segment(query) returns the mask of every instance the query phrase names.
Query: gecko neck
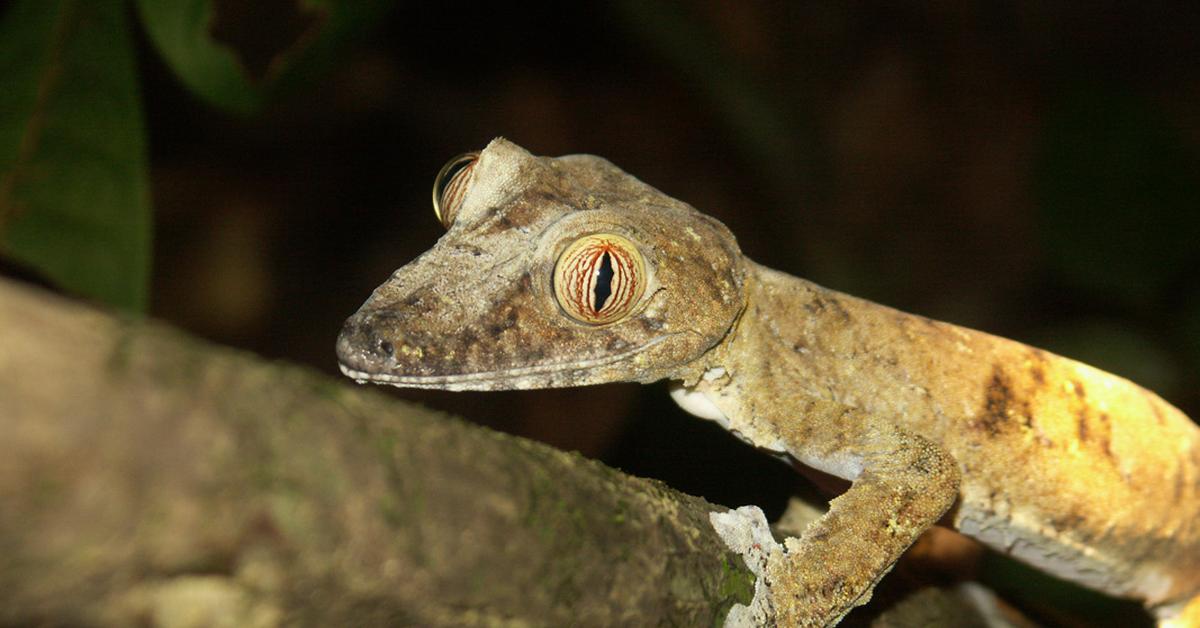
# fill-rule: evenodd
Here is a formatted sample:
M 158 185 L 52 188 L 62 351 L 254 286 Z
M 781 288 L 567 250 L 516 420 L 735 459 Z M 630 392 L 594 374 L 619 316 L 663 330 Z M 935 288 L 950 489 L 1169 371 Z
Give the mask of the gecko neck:
M 803 325 L 802 316 L 790 315 L 808 311 L 806 286 L 821 291 L 817 286 L 746 260 L 745 306 L 722 340 L 698 359 L 687 365 L 677 375 L 678 383 L 672 387 L 672 398 L 685 410 L 698 417 L 714 421 L 749 444 L 781 455 L 784 450 L 775 426 L 760 420 L 756 406 L 775 402 L 804 388 L 806 384 L 791 377 L 795 358 L 782 336 L 792 331 L 780 327 Z
M 823 319 L 844 314 L 836 305 L 832 305 L 828 294 L 836 294 L 815 284 L 746 260 L 746 306 L 726 337 L 713 350 L 705 372 L 710 373 L 715 366 L 768 385 L 787 380 L 802 385 L 791 378 L 778 377 L 778 371 L 803 358 L 805 348 L 798 339 L 809 336 L 825 325 Z

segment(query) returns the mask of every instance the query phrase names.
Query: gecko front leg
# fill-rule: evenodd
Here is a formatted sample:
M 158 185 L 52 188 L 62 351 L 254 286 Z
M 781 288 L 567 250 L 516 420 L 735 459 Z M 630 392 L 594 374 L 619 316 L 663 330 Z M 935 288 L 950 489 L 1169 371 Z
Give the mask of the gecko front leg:
M 769 555 L 765 573 L 767 588 L 779 626 L 826 626 L 836 624 L 851 608 L 869 601 L 873 587 L 923 531 L 938 521 L 955 502 L 961 480 L 958 465 L 949 453 L 930 440 L 901 429 L 895 423 L 834 402 L 804 397 L 791 397 L 786 411 L 765 408 L 766 404 L 753 404 L 740 408 L 742 420 L 732 417 L 730 427 L 740 433 L 774 437 L 768 447 L 782 449 L 803 464 L 851 480 L 851 488 L 831 502 L 828 512 L 810 524 L 799 538 L 791 538 Z M 729 404 L 717 396 L 717 407 Z

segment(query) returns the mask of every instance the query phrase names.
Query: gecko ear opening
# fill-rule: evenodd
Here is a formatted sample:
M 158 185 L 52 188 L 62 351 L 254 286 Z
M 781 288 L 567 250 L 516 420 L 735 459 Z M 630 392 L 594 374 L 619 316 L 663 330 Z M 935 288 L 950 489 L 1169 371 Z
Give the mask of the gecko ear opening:
M 623 236 L 607 233 L 597 233 L 578 238 L 559 256 L 554 269 L 553 286 L 556 299 L 561 309 L 572 318 L 587 325 L 600 326 L 618 322 L 629 316 L 641 299 L 647 283 L 646 265 L 636 246 Z
M 442 167 L 435 178 L 432 193 L 432 201 L 435 215 L 444 228 L 449 229 L 463 203 L 466 191 L 474 177 L 474 168 L 481 153 L 477 151 L 456 155 Z

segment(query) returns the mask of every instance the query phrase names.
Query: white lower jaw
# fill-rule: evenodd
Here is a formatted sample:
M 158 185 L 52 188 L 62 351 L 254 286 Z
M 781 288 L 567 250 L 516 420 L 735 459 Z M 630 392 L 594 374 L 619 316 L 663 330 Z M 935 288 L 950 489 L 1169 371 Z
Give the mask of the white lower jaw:
M 543 388 L 552 386 L 545 374 L 511 372 L 482 373 L 446 376 L 405 376 L 382 373 L 372 373 L 355 370 L 339 363 L 340 369 L 344 375 L 353 379 L 360 384 L 373 383 L 407 388 L 437 389 L 454 391 Z
M 604 383 L 604 380 L 578 377 L 572 375 L 609 365 L 628 359 L 666 340 L 672 334 L 667 334 L 655 338 L 634 349 L 606 357 L 572 363 L 550 364 L 498 371 L 437 376 L 412 376 L 359 371 L 339 362 L 339 367 L 343 374 L 361 384 L 366 383 L 388 384 L 399 387 L 452 390 L 451 391 L 528 389 L 577 386 Z

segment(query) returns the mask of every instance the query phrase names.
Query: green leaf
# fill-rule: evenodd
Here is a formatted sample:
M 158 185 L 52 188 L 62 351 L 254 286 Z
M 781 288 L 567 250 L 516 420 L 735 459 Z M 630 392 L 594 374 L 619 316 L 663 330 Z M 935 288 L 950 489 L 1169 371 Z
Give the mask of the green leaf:
M 398 4 L 392 0 L 288 0 L 303 5 L 305 11 L 310 11 L 321 18 L 316 36 L 311 38 L 303 49 L 296 53 L 276 83 L 279 90 L 296 89 L 312 83 L 313 77 L 327 72 L 338 59 L 338 53 L 349 43 L 360 41 Z
M 230 112 L 245 115 L 255 113 L 281 85 L 297 83 L 296 74 L 306 72 L 310 66 L 326 67 L 337 45 L 378 17 L 388 4 L 380 0 L 263 0 L 255 3 L 238 0 L 138 0 L 137 4 L 144 27 L 161 55 L 187 88 L 207 103 Z
M 210 0 L 139 0 L 137 4 L 144 27 L 158 51 L 177 76 L 190 91 L 210 104 L 236 113 L 249 114 L 258 109 L 263 99 L 263 86 L 252 82 L 250 76 L 231 48 L 214 38 L 209 29 L 214 20 L 214 6 Z
M 0 252 L 35 269 L 67 289 L 127 309 L 142 310 L 146 304 L 150 257 L 150 222 L 144 135 L 130 32 L 124 3 L 83 0 L 22 0 L 11 4 L 0 22 L 0 168 Z

